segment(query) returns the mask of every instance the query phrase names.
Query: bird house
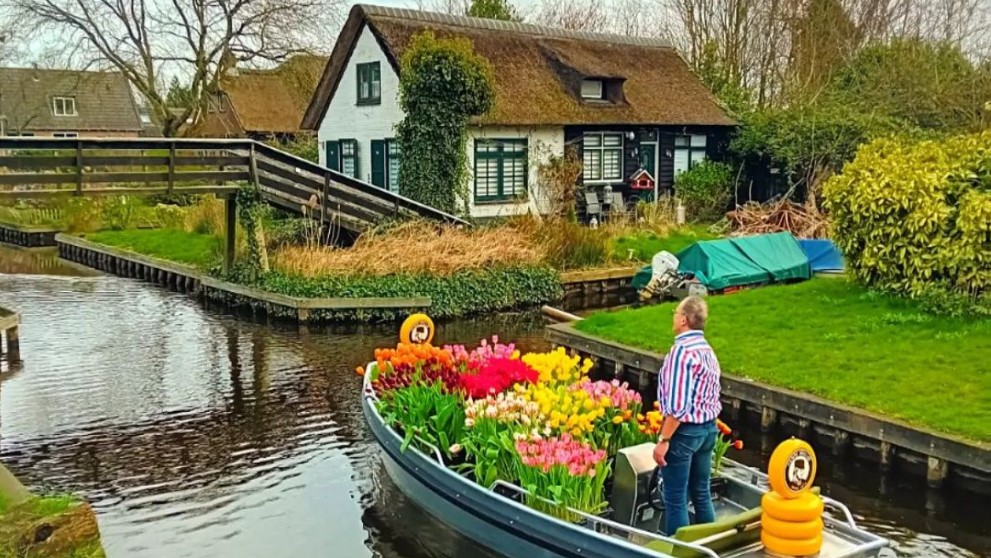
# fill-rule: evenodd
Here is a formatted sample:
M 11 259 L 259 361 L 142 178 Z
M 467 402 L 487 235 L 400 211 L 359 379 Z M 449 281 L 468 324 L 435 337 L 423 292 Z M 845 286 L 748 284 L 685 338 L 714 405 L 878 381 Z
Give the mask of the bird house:
M 629 178 L 629 184 L 630 188 L 636 190 L 653 190 L 655 187 L 655 180 L 647 170 L 641 168 Z

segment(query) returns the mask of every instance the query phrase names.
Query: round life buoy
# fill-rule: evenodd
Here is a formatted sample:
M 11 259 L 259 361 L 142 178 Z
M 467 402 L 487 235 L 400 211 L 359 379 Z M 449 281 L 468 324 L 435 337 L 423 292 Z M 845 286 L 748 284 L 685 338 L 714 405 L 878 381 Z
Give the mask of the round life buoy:
M 774 536 L 767 532 L 762 530 L 761 535 L 761 541 L 767 550 L 776 554 L 786 556 L 800 557 L 813 555 L 817 553 L 821 550 L 823 540 L 821 534 L 815 537 L 806 539 L 785 539 Z
M 824 502 L 818 495 L 807 493 L 797 498 L 786 499 L 773 492 L 763 494 L 761 501 L 763 516 L 772 518 L 782 522 L 792 522 L 797 523 L 810 522 L 821 518 L 824 508 Z
M 761 527 L 762 531 L 779 538 L 794 540 L 810 539 L 821 535 L 824 527 L 821 517 L 811 521 L 784 521 L 776 518 L 764 512 L 761 519 Z
M 772 454 L 768 466 L 768 479 L 772 490 L 786 498 L 796 498 L 805 493 L 812 485 L 815 479 L 817 468 L 815 453 L 809 444 L 799 439 L 792 438 L 779 444 Z
M 430 344 L 434 336 L 434 324 L 428 315 L 422 313 L 418 313 L 409 316 L 403 323 L 400 330 L 400 342 L 406 344 Z

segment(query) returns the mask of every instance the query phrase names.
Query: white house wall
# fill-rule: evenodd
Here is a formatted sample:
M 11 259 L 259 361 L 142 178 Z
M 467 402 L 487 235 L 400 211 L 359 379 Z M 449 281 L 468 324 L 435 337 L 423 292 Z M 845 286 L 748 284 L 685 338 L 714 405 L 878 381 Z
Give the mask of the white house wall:
M 371 31 L 365 26 L 358 38 L 350 58 L 347 63 L 340 81 L 318 130 L 318 138 L 320 142 L 320 165 L 326 165 L 325 140 L 355 139 L 358 143 L 358 154 L 360 174 L 358 178 L 366 182 L 371 182 L 372 163 L 371 158 L 371 141 L 395 137 L 395 125 L 402 120 L 403 114 L 398 102 L 399 79 Z M 376 105 L 357 106 L 357 64 L 376 62 L 380 62 L 381 76 L 381 103 Z
M 359 179 L 371 183 L 371 141 L 395 138 L 395 126 L 405 117 L 398 100 L 399 78 L 370 30 L 365 26 L 360 34 L 318 130 L 320 164 L 326 166 L 325 142 L 330 140 L 353 139 L 358 142 Z M 470 172 L 469 191 L 474 192 L 474 138 L 528 139 L 528 196 L 525 202 L 471 204 L 470 210 L 472 217 L 485 218 L 500 217 L 532 213 L 546 213 L 548 209 L 547 195 L 538 187 L 537 165 L 551 154 L 562 155 L 564 151 L 564 127 L 483 127 L 470 129 L 467 150 Z M 380 62 L 381 74 L 381 103 L 377 105 L 357 105 L 357 64 Z
M 500 127 L 488 126 L 481 127 L 469 128 L 469 138 L 467 145 L 470 178 L 468 187 L 470 192 L 474 192 L 474 147 L 476 139 L 515 139 L 526 138 L 528 150 L 528 194 L 526 202 L 488 202 L 480 204 L 474 204 L 470 207 L 471 217 L 486 218 L 503 217 L 530 213 L 545 214 L 549 209 L 549 201 L 545 191 L 539 187 L 538 167 L 541 163 L 546 162 L 551 155 L 564 155 L 564 127 Z

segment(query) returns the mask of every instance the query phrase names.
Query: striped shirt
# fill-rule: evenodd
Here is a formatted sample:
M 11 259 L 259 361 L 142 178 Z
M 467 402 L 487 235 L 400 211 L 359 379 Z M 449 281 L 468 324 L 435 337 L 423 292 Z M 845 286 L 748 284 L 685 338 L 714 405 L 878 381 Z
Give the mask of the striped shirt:
M 659 374 L 658 389 L 658 399 L 663 416 L 672 416 L 681 422 L 690 423 L 702 423 L 715 419 L 721 411 L 720 392 L 720 369 L 718 361 L 712 349 L 700 330 L 690 330 L 677 336 L 670 352 L 666 355 Z

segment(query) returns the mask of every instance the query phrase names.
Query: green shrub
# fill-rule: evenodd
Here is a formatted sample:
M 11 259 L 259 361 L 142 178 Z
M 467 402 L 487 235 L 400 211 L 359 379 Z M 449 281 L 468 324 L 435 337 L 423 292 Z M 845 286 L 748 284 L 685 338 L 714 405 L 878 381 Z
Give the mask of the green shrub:
M 991 281 L 991 131 L 980 134 L 954 136 L 941 141 L 912 141 L 892 139 L 879 139 L 859 149 L 855 159 L 824 185 L 824 193 L 833 228 L 834 239 L 846 258 L 848 266 L 859 280 L 871 286 L 917 297 L 943 286 L 950 292 L 972 297 L 988 292 Z
M 594 229 L 578 224 L 566 219 L 559 219 L 548 223 L 538 229 L 545 248 L 547 263 L 560 270 L 576 269 L 600 266 L 608 261 L 612 252 L 612 241 L 608 232 L 602 229 Z
M 556 271 L 548 267 L 536 266 L 464 271 L 443 277 L 421 274 L 374 276 L 328 276 L 311 279 L 275 271 L 263 274 L 252 282 L 249 270 L 236 269 L 226 276 L 229 280 L 284 295 L 307 298 L 364 297 L 430 297 L 432 304 L 428 310 L 434 318 L 451 318 L 534 306 L 559 299 L 564 295 Z M 340 321 L 395 321 L 407 316 L 411 310 L 367 309 L 369 310 L 319 311 L 313 313 L 314 318 Z
M 697 222 L 711 222 L 719 219 L 724 215 L 733 196 L 732 187 L 733 178 L 731 167 L 724 163 L 710 161 L 706 160 L 679 174 L 675 179 L 675 188 L 677 195 L 684 203 L 688 219 Z

